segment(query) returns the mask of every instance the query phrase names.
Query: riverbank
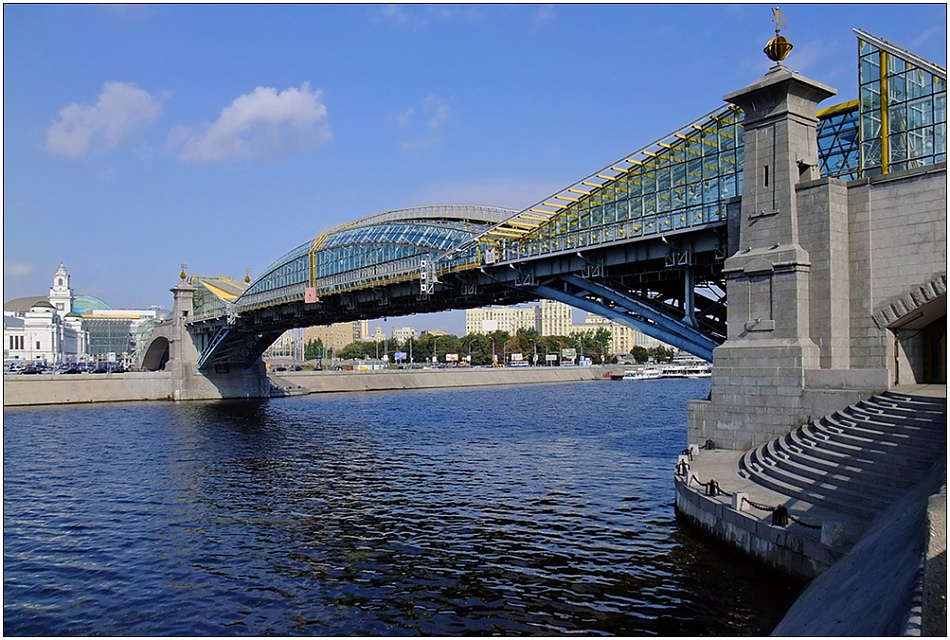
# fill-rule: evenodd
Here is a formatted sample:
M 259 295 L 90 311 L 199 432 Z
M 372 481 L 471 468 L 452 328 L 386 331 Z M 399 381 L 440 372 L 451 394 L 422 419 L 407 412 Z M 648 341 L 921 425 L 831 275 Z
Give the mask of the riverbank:
M 600 379 L 606 371 L 614 371 L 617 367 L 546 367 L 396 370 L 368 371 L 307 371 L 270 373 L 269 378 L 276 389 L 276 395 L 301 395 L 315 393 L 357 392 L 390 390 L 568 382 Z M 49 374 L 26 376 L 3 376 L 3 407 L 12 407 L 82 403 L 173 400 L 174 380 L 169 372 L 129 372 L 117 374 L 81 374 L 77 375 Z

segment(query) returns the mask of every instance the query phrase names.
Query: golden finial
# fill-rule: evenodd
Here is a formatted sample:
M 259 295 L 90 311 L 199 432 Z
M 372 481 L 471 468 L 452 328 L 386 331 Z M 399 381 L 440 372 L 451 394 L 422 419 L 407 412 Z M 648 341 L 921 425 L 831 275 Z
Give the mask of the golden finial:
M 775 35 L 767 44 L 763 50 L 767 57 L 774 62 L 780 62 L 785 59 L 792 50 L 793 46 L 784 36 L 780 35 L 781 29 L 785 27 L 787 18 L 784 14 L 782 14 L 779 7 L 774 7 L 772 10 L 773 17 L 772 19 L 775 23 Z
M 245 268 L 245 273 L 244 282 L 248 284 L 252 281 L 251 280 L 250 274 L 251 270 L 248 266 L 248 268 Z
M 180 275 L 181 280 L 185 280 L 187 278 L 187 274 L 186 272 L 187 268 L 187 264 L 183 263 L 181 263 L 181 271 L 179 275 Z

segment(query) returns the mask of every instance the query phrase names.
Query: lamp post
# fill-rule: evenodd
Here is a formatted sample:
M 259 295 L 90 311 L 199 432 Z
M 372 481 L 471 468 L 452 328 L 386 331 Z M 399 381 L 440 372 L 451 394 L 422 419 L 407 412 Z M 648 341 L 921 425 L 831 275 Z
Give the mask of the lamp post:
M 496 357 L 495 354 L 495 343 L 493 338 L 490 338 L 492 346 L 492 356 L 491 360 L 493 365 L 495 362 Z
M 533 345 L 533 365 L 531 366 L 536 366 L 537 364 L 537 344 L 535 340 L 533 339 L 529 339 L 529 340 Z
M 436 336 L 433 341 L 433 364 L 438 364 L 437 345 L 438 337 Z

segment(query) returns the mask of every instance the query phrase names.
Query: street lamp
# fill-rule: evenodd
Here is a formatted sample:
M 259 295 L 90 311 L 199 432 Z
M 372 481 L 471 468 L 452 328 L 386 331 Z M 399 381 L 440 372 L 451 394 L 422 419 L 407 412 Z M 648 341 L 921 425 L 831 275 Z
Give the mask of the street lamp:
M 537 366 L 537 344 L 535 340 L 533 339 L 529 339 L 529 340 L 533 345 L 533 366 Z
M 491 361 L 492 359 L 492 364 L 494 364 L 496 359 L 495 352 L 495 343 L 493 338 L 490 338 L 492 346 L 492 356 Z

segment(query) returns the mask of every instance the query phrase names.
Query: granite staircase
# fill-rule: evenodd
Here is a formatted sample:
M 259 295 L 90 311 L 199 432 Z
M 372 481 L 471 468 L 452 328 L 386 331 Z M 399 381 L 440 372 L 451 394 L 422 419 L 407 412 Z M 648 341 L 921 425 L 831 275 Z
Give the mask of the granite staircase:
M 925 476 L 935 463 L 946 456 L 947 436 L 946 399 L 914 396 L 888 391 L 808 423 L 790 433 L 761 445 L 743 455 L 739 463 L 739 475 L 774 491 L 816 506 L 869 521 Z

